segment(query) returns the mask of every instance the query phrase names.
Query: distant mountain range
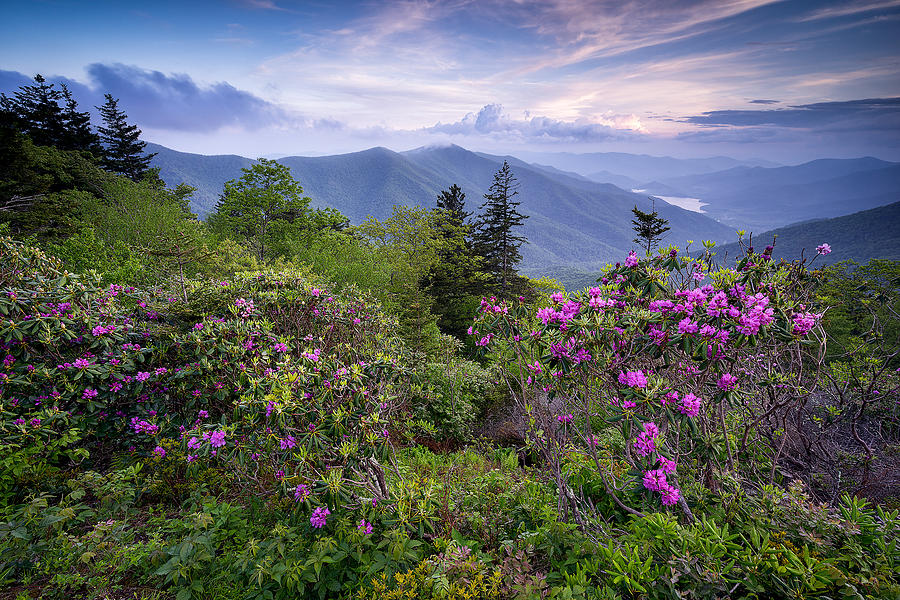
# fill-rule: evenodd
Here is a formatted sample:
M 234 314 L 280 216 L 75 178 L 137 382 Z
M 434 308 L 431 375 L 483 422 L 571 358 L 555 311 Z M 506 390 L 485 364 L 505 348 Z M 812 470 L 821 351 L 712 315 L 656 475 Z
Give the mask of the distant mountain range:
M 830 254 L 816 258 L 814 266 L 823 266 L 844 260 L 853 260 L 859 263 L 866 263 L 872 258 L 900 260 L 900 201 L 888 205 L 835 218 L 800 223 L 754 235 L 752 240 L 755 251 L 761 252 L 777 235 L 773 257 L 793 260 L 804 256 L 809 259 L 816 255 L 816 247 L 827 242 L 833 250 Z M 729 261 L 742 253 L 737 243 L 731 243 L 716 248 L 717 259 L 722 260 L 727 256 Z
M 741 166 L 721 171 L 658 179 L 639 185 L 650 194 L 698 198 L 708 204 L 702 208 L 706 214 L 735 228 L 758 232 L 813 218 L 835 217 L 888 204 L 900 200 L 900 164 L 868 157 L 857 159 L 822 159 L 795 166 L 771 168 Z
M 657 156 L 612 152 L 575 154 L 564 152 L 557 153 L 521 152 L 517 156 L 531 162 L 545 164 L 560 169 L 579 173 L 597 181 L 621 185 L 614 180 L 636 183 L 689 175 L 715 172 L 738 167 L 780 167 L 778 163 L 759 159 L 741 160 L 723 156 L 704 158 L 681 159 L 665 156 Z
M 369 215 L 381 219 L 390 215 L 394 204 L 432 207 L 439 192 L 455 182 L 466 192 L 468 210 L 477 211 L 496 171 L 504 159 L 509 161 L 520 184 L 521 212 L 528 215 L 523 232 L 530 242 L 522 247 L 523 260 L 522 271 L 530 275 L 553 275 L 557 272 L 594 271 L 623 258 L 632 247 L 631 210 L 634 205 L 648 211 L 651 203 L 646 194 L 636 194 L 609 184 L 599 183 L 577 174 L 564 172 L 552 167 L 532 165 L 514 157 L 504 157 L 472 152 L 457 146 L 423 148 L 401 153 L 379 148 L 348 154 L 319 157 L 286 157 L 278 160 L 290 168 L 316 207 L 334 207 L 358 224 Z M 241 168 L 249 166 L 254 161 L 238 156 L 206 156 L 182 153 L 154 144 L 147 149 L 158 153 L 153 164 L 160 168 L 161 177 L 171 186 L 184 182 L 199 188 L 191 205 L 203 217 L 213 208 L 225 181 L 239 177 Z M 656 203 L 661 215 L 669 220 L 671 229 L 666 240 L 682 245 L 688 240 L 734 240 L 734 230 L 704 215 L 662 203 Z

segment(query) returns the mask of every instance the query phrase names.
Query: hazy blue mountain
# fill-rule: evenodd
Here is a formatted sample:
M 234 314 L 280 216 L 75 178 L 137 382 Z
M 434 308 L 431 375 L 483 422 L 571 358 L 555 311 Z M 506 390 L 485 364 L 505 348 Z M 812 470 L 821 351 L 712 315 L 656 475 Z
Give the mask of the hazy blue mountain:
M 521 211 L 530 217 L 525 223 L 524 233 L 530 242 L 522 248 L 524 273 L 544 275 L 552 266 L 595 271 L 610 261 L 621 260 L 632 246 L 631 209 L 634 205 L 649 210 L 650 202 L 645 194 L 634 194 L 612 185 L 599 183 L 551 169 L 536 167 L 516 158 L 477 154 L 456 146 L 422 148 L 399 154 L 381 147 L 349 154 L 319 157 L 286 157 L 279 160 L 288 167 L 317 207 L 335 207 L 357 224 L 370 215 L 380 218 L 390 216 L 394 204 L 434 206 L 437 194 L 455 182 L 466 192 L 469 211 L 478 209 L 497 169 L 504 159 L 509 161 L 520 184 Z M 203 215 L 212 208 L 224 182 L 240 175 L 240 168 L 251 162 L 242 163 L 233 157 L 186 155 L 156 145 L 152 151 L 159 152 L 154 164 L 161 167 L 161 176 L 171 185 L 184 182 L 197 186 L 203 193 L 195 196 L 193 207 Z M 673 227 L 666 241 L 680 244 L 689 239 L 727 241 L 733 237 L 733 230 L 703 215 L 658 203 L 657 208 Z
M 641 184 L 641 181 L 622 175 L 610 172 L 611 171 L 598 171 L 587 175 L 588 178 L 594 181 L 602 183 L 610 183 L 624 189 L 632 189 L 639 188 Z
M 658 182 L 690 194 L 703 195 L 733 193 L 764 184 L 772 186 L 806 184 L 856 173 L 886 168 L 896 164 L 869 157 L 854 159 L 821 159 L 794 166 L 788 166 L 773 168 L 740 166 L 721 171 L 683 176 L 658 179 Z
M 187 183 L 197 188 L 192 201 L 193 210 L 203 217 L 212 211 L 223 189 L 224 182 L 240 176 L 242 168 L 246 168 L 256 161 L 238 155 L 219 155 L 211 156 L 179 152 L 154 143 L 148 143 L 146 149 L 148 153 L 157 153 L 152 162 L 152 167 L 160 167 L 160 177 L 170 185 L 174 186 L 180 183 Z
M 824 159 L 790 167 L 768 168 L 754 168 L 740 167 L 714 173 L 673 178 L 641 185 L 651 193 L 666 195 L 673 189 L 680 190 L 682 195 L 698 198 L 707 203 L 704 209 L 710 216 L 735 227 L 753 231 L 761 231 L 811 218 L 827 218 L 845 215 L 861 210 L 885 205 L 900 199 L 900 165 L 868 157 L 857 159 Z
M 562 152 L 558 153 L 520 152 L 519 157 L 525 160 L 550 165 L 559 169 L 577 172 L 595 179 L 591 174 L 606 172 L 625 177 L 638 181 L 646 181 L 694 174 L 715 172 L 742 166 L 756 166 L 775 167 L 779 164 L 759 159 L 740 160 L 722 156 L 706 158 L 681 159 L 665 156 L 654 156 L 612 152 L 579 154 Z
M 815 248 L 822 243 L 828 243 L 832 249 L 831 255 L 817 257 L 814 265 L 825 265 L 848 259 L 863 263 L 873 258 L 900 259 L 900 201 L 888 205 L 839 217 L 798 223 L 753 236 L 753 246 L 759 252 L 772 242 L 773 236 L 777 235 L 774 257 L 792 260 L 800 257 L 803 251 L 806 258 L 812 258 L 816 252 Z M 726 255 L 732 258 L 740 254 L 738 243 L 731 243 L 717 248 L 717 259 L 723 259 Z

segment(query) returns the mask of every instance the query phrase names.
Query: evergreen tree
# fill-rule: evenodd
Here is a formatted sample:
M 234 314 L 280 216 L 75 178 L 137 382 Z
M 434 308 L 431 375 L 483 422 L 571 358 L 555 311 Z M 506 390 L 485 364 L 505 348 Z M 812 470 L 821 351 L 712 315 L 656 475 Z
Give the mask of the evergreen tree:
M 448 221 L 457 227 L 462 226 L 473 213 L 465 211 L 465 194 L 457 184 L 452 184 L 449 189 L 441 191 L 437 198 L 437 207 L 447 211 Z
M 0 94 L 0 107 L 4 114 L 3 120 L 6 125 L 27 135 L 38 145 L 61 147 L 66 135 L 66 119 L 59 103 L 64 99 L 63 92 L 54 88 L 54 84 L 49 84 L 39 73 L 34 78 L 35 85 L 21 86 L 11 98 Z
M 434 300 L 434 312 L 438 318 L 438 325 L 441 331 L 462 338 L 474 315 L 478 301 L 476 295 L 483 286 L 484 275 L 480 269 L 480 260 L 474 253 L 470 235 L 472 227 L 468 220 L 472 213 L 465 211 L 465 194 L 458 185 L 454 184 L 448 189 L 441 192 L 437 198 L 439 220 L 437 226 L 445 242 L 439 253 L 439 259 L 427 275 L 424 286 Z
M 62 83 L 61 99 L 65 101 L 65 106 L 62 113 L 64 125 L 63 139 L 59 143 L 60 148 L 66 150 L 82 150 L 90 152 L 98 157 L 102 155 L 99 136 L 91 129 L 91 116 L 89 112 L 78 111 L 78 105 L 67 86 Z
M 141 129 L 127 123 L 127 115 L 118 108 L 118 99 L 113 98 L 112 94 L 105 94 L 106 101 L 103 106 L 97 107 L 105 125 L 99 128 L 101 141 L 104 147 L 104 156 L 103 161 L 104 167 L 111 171 L 125 175 L 135 181 L 139 180 L 148 172 L 150 163 L 155 154 L 144 154 L 146 143 L 140 140 Z
M 635 217 L 632 221 L 633 229 L 637 234 L 633 241 L 644 246 L 648 255 L 656 246 L 662 238 L 662 234 L 670 230 L 668 224 L 668 220 L 660 217 L 655 209 L 655 199 L 651 198 L 653 202 L 652 208 L 652 212 L 647 213 L 642 211 L 635 206 L 632 211 Z
M 521 202 L 514 199 L 518 194 L 518 184 L 510 169 L 508 162 L 504 161 L 502 167 L 496 172 L 488 193 L 484 194 L 485 202 L 480 206 L 483 211 L 478 220 L 473 237 L 475 252 L 482 258 L 484 271 L 489 276 L 492 290 L 507 298 L 513 291 L 521 290 L 525 281 L 517 275 L 516 266 L 521 260 L 520 246 L 528 240 L 516 232 L 526 217 L 517 210 Z

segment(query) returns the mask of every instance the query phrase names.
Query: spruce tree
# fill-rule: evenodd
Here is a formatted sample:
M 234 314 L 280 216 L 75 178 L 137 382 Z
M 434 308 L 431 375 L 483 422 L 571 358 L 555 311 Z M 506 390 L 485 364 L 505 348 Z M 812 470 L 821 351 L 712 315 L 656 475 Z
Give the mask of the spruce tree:
M 512 173 L 508 162 L 504 161 L 502 167 L 496 172 L 488 193 L 484 194 L 485 201 L 481 206 L 482 212 L 476 225 L 473 240 L 476 253 L 482 257 L 484 271 L 489 275 L 493 290 L 503 297 L 508 297 L 512 291 L 521 289 L 523 281 L 517 274 L 516 267 L 522 258 L 518 248 L 528 240 L 517 232 L 527 217 L 517 210 L 521 202 L 514 199 L 518 194 L 518 182 Z
M 452 184 L 449 189 L 441 191 L 437 198 L 437 207 L 447 211 L 448 222 L 458 227 L 463 225 L 466 220 L 473 214 L 465 211 L 465 194 L 457 184 Z
M 99 136 L 91 129 L 91 116 L 89 112 L 79 112 L 77 103 L 66 85 L 62 83 L 61 99 L 65 101 L 65 106 L 62 113 L 64 126 L 63 138 L 60 142 L 59 147 L 65 150 L 81 150 L 90 152 L 98 157 L 102 155 Z
M 106 169 L 126 176 L 135 181 L 139 180 L 148 172 L 150 163 L 155 154 L 144 154 L 146 143 L 140 140 L 141 130 L 136 126 L 127 123 L 127 116 L 118 106 L 118 99 L 113 98 L 112 94 L 105 94 L 106 101 L 103 106 L 97 107 L 105 125 L 99 128 L 101 141 L 104 147 L 104 153 L 103 164 Z
M 433 312 L 438 316 L 438 326 L 442 332 L 462 338 L 473 317 L 478 300 L 475 294 L 480 293 L 485 275 L 480 270 L 480 258 L 474 254 L 470 235 L 472 228 L 469 218 L 472 213 L 465 210 L 465 194 L 457 184 L 437 195 L 438 219 L 437 227 L 443 239 L 438 261 L 431 269 L 424 281 L 424 286 L 434 300 Z
M 655 199 L 651 198 L 652 204 L 652 212 L 647 213 L 642 211 L 635 206 L 632 210 L 635 217 L 632 221 L 633 229 L 637 234 L 633 241 L 644 246 L 648 255 L 657 245 L 662 238 L 662 234 L 670 230 L 667 220 L 658 216 L 655 206 Z
M 62 108 L 59 103 L 63 98 L 63 92 L 54 88 L 54 84 L 49 84 L 39 73 L 34 78 L 35 85 L 21 86 L 12 97 L 0 96 L 0 107 L 4 114 L 3 122 L 12 124 L 13 128 L 29 136 L 35 144 L 47 146 L 60 146 L 65 137 L 65 119 Z

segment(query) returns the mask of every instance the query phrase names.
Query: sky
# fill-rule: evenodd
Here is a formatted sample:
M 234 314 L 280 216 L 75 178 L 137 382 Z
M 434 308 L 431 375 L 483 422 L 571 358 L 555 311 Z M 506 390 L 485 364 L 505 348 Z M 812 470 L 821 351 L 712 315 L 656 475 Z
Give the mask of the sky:
M 900 0 L 801 1 L 787 0 L 403 0 L 392 2 L 253 0 L 155 2 L 40 0 L 4 0 L 0 30 L 0 91 L 9 95 L 38 73 L 69 86 L 83 107 L 102 104 L 104 93 L 111 93 L 148 140 L 191 153 L 261 156 L 334 154 L 382 145 L 395 150 L 452 143 L 487 152 L 627 152 L 685 157 L 724 155 L 794 164 L 819 157 L 873 156 L 900 161 Z

